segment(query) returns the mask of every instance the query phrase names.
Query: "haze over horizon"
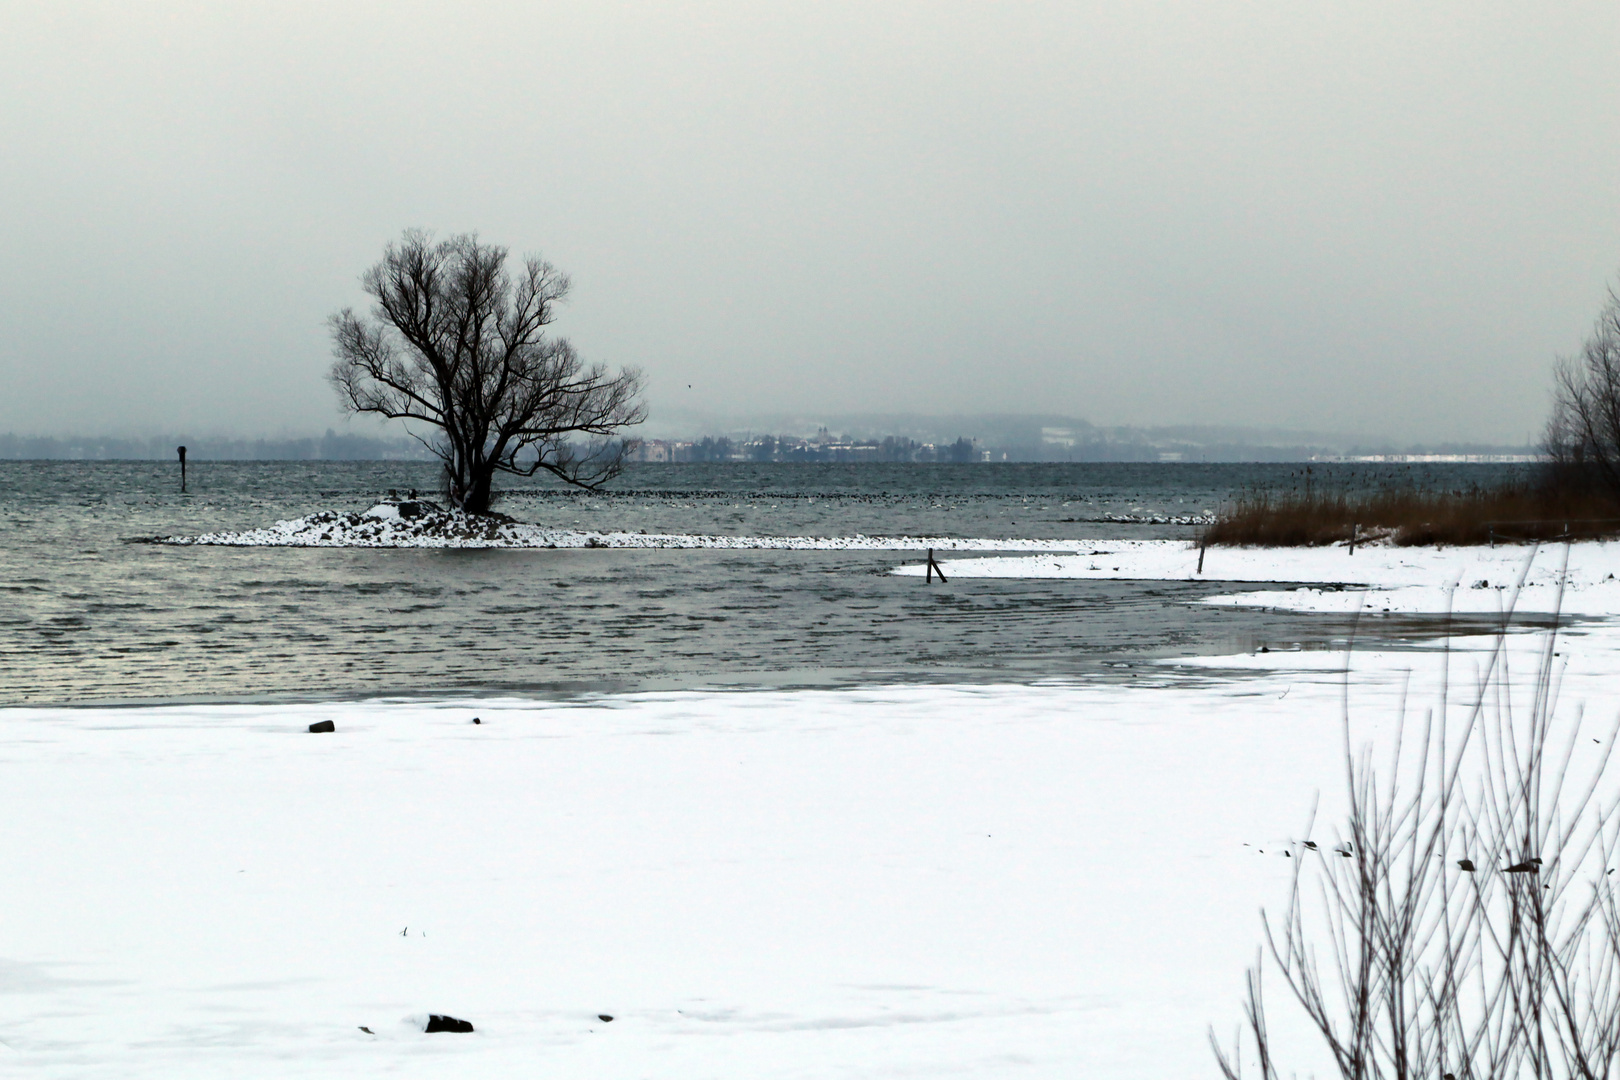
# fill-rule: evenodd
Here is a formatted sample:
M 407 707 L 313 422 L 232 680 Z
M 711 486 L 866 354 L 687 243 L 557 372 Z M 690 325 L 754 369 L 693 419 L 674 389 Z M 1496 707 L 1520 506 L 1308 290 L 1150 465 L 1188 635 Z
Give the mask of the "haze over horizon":
M 1577 350 L 1620 263 L 1620 11 L 1609 5 L 1381 4 L 824 4 L 788 10 L 743 5 L 158 4 L 131 9 L 109 4 L 13 5 L 0 13 L 0 175 L 2 432 L 141 434 L 175 431 L 306 434 L 344 425 L 328 385 L 327 315 L 365 302 L 357 278 L 405 227 L 477 232 L 520 253 L 539 251 L 572 275 L 576 289 L 557 326 L 587 358 L 644 367 L 653 422 L 680 415 L 1059 413 L 1106 425 L 1222 424 L 1360 433 L 1407 442 L 1524 442 L 1541 432 L 1554 357 Z

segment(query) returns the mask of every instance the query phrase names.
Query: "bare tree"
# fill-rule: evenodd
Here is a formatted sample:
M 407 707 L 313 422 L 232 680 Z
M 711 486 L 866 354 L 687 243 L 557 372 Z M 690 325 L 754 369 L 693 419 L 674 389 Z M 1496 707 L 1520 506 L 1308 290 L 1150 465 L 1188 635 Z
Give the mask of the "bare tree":
M 634 442 L 613 438 L 621 429 L 643 421 L 639 371 L 625 368 L 613 375 L 603 364 L 585 365 L 565 339 L 545 333 L 570 285 L 568 277 L 538 257 L 527 257 L 517 273 L 506 270 L 507 248 L 479 242 L 475 234 L 456 235 L 436 244 L 429 233 L 412 229 L 386 248 L 383 258 L 362 276 L 363 287 L 375 302 L 369 319 L 346 308 L 329 319 L 336 357 L 330 376 L 346 410 L 417 422 L 437 431 L 410 432 L 443 460 L 450 503 L 469 512 L 488 512 L 495 472 L 531 476 L 544 471 L 578 487 L 595 488 L 619 473 Z
M 1595 482 L 1611 494 L 1620 497 L 1620 298 L 1611 286 L 1606 302 L 1579 356 L 1561 358 L 1555 371 L 1554 406 L 1543 447 L 1569 479 Z

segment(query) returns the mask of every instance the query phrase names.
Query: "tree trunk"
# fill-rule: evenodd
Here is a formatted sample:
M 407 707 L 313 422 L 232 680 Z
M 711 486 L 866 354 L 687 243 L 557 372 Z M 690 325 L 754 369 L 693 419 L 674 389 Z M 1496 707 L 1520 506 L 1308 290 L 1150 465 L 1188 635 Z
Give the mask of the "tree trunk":
M 483 514 L 489 512 L 492 500 L 493 475 L 496 470 L 496 461 L 467 447 L 453 446 L 444 459 L 447 494 L 449 504 L 468 513 Z
M 489 512 L 492 498 L 493 464 L 483 466 L 470 480 L 461 508 L 468 513 L 484 514 Z

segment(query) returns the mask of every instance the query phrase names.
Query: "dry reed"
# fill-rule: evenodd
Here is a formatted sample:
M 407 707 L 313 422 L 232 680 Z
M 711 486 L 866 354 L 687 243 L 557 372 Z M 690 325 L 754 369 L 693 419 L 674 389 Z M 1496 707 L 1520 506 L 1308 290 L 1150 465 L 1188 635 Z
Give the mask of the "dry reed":
M 1240 496 L 1204 533 L 1203 542 L 1214 545 L 1303 546 L 1382 540 L 1401 545 L 1473 545 L 1499 542 L 1615 536 L 1620 533 L 1620 504 L 1603 492 L 1526 484 L 1517 486 L 1444 491 L 1424 490 L 1408 486 L 1356 492 L 1312 489 L 1286 493 L 1259 491 Z

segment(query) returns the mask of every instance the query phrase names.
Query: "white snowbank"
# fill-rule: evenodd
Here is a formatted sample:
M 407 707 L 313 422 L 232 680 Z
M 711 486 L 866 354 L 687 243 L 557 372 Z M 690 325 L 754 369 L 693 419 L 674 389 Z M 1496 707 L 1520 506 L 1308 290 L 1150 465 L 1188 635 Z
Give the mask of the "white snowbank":
M 1083 545 L 1079 553 L 945 560 L 940 563 L 948 578 L 1072 578 L 1328 584 L 1336 588 L 1272 590 L 1212 598 L 1208 603 L 1340 612 L 1362 609 L 1383 611 L 1496 613 L 1516 597 L 1516 611 L 1543 612 L 1558 610 L 1563 583 L 1562 610 L 1568 614 L 1597 615 L 1620 613 L 1620 542 L 1585 542 L 1568 545 L 1568 568 L 1564 573 L 1565 546 L 1432 547 L 1358 546 L 1353 555 L 1343 546 L 1308 548 L 1210 548 L 1204 553 L 1203 572 L 1198 571 L 1200 551 L 1183 541 L 1100 541 Z M 895 574 L 922 575 L 924 563 L 896 567 Z
M 1258 906 L 1278 907 L 1315 789 L 1329 821 L 1340 785 L 1339 681 L 1325 654 L 1274 653 L 1242 659 L 1252 673 L 1231 682 L 1156 668 L 1119 684 L 640 694 L 557 704 L 518 701 L 0 710 L 0 867 L 0 1060 L 34 1075 L 68 1077 L 463 1077 L 1189 1076 L 1211 1074 L 1206 1025 L 1228 1034 L 1238 1020 L 1242 973 L 1259 940 Z M 1374 652 L 1355 657 L 1351 709 L 1368 734 L 1391 733 L 1409 665 L 1414 708 L 1432 701 L 1438 658 Z M 1566 647 L 1565 706 L 1613 716 L 1616 632 L 1605 628 Z M 474 1035 L 420 1035 L 404 1021 L 431 1011 L 472 1020 Z M 1270 1021 L 1281 1039 L 1296 1031 L 1294 1011 L 1279 1000 Z M 1293 1056 L 1287 1066 L 1326 1074 L 1319 1061 Z M 305 733 L 318 719 L 335 719 L 335 735 Z
M 361 513 L 323 512 L 253 530 L 160 538 L 159 543 L 178 545 L 339 547 L 502 548 L 686 548 L 833 550 L 896 550 L 1071 551 L 1085 541 L 855 535 L 850 537 L 748 536 L 599 532 L 548 528 L 527 523 L 441 511 L 403 519 L 395 507 L 383 506 Z

